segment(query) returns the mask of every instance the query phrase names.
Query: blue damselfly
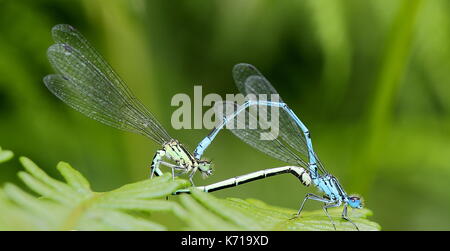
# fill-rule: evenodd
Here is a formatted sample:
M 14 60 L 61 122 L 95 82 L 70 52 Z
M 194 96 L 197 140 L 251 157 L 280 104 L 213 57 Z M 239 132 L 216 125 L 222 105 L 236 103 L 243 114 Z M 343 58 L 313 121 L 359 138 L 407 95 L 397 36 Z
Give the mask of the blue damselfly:
M 233 77 L 240 92 L 245 95 L 253 94 L 254 98 L 263 93 L 268 100 L 248 100 L 240 106 L 233 102 L 224 102 L 217 106 L 222 112 L 218 114 L 226 114 L 208 136 L 201 141 L 194 152 L 194 157 L 199 158 L 221 130 L 231 123 L 231 131 L 244 142 L 269 155 L 282 161 L 307 169 L 312 182 L 325 195 L 321 197 L 311 193 L 307 194 L 298 211 L 297 216 L 299 216 L 307 200 L 316 200 L 324 203 L 323 210 L 335 227 L 333 220 L 329 215 L 327 209 L 343 205 L 342 218 L 350 222 L 358 229 L 348 216 L 347 207 L 356 208 L 362 208 L 362 201 L 358 196 L 348 195 L 337 179 L 326 170 L 315 153 L 313 148 L 309 130 L 291 109 L 279 97 L 277 92 L 269 82 L 254 66 L 247 64 L 238 64 L 233 69 Z M 269 133 L 261 127 L 251 127 L 250 121 L 261 118 L 255 109 L 249 109 L 256 106 L 264 114 L 271 114 L 267 107 L 276 107 L 281 108 L 279 112 L 279 129 L 273 140 L 261 140 L 261 133 Z M 222 186 L 214 186 L 215 190 L 230 187 L 231 179 Z M 274 95 L 278 98 L 275 102 L 269 98 Z M 247 181 L 241 178 L 240 183 Z M 243 119 L 238 119 L 244 113 Z M 251 175 L 246 177 L 251 178 Z

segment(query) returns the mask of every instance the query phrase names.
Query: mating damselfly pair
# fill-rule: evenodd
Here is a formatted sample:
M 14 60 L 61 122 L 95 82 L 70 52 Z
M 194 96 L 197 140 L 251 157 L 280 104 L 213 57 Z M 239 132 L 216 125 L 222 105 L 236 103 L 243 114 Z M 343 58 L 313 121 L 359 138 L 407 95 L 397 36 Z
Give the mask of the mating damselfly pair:
M 347 207 L 362 208 L 362 203 L 359 197 L 347 195 L 337 179 L 327 172 L 314 151 L 308 129 L 288 106 L 281 100 L 250 100 L 239 106 L 234 103 L 224 102 L 221 107 L 233 107 L 232 112 L 223 116 L 220 122 L 206 138 L 202 140 L 192 154 L 180 143 L 171 137 L 158 121 L 132 93 L 123 81 L 103 58 L 78 31 L 69 25 L 57 25 L 51 30 L 55 44 L 48 49 L 48 59 L 57 73 L 45 77 L 44 82 L 49 90 L 68 105 L 89 117 L 116 128 L 141 134 L 159 143 L 162 147 L 154 156 L 151 166 L 151 175 L 164 175 L 159 167 L 163 165 L 170 167 L 173 177 L 187 173 L 194 188 L 192 179 L 197 170 L 207 177 L 212 174 L 211 162 L 201 159 L 203 153 L 220 131 L 230 123 L 245 123 L 240 127 L 230 130 L 243 141 L 257 149 L 273 157 L 295 166 L 273 168 L 251 173 L 206 186 L 195 187 L 206 192 L 214 191 L 283 173 L 292 173 L 305 185 L 312 183 L 325 195 L 322 197 L 309 193 L 303 201 L 297 214 L 299 216 L 307 199 L 319 201 L 324 203 L 323 209 L 335 227 L 334 222 L 327 212 L 328 208 L 343 206 L 342 218 L 350 222 L 358 229 L 356 225 L 348 218 Z M 279 95 L 265 77 L 254 67 L 248 64 L 237 64 L 233 70 L 233 76 L 239 90 L 243 95 L 254 94 Z M 279 134 L 271 140 L 260 140 L 261 129 L 249 127 L 248 122 L 237 119 L 241 114 L 247 117 L 255 117 L 252 106 L 262 110 L 272 107 L 280 108 L 279 119 Z M 175 193 L 189 193 L 188 188 Z

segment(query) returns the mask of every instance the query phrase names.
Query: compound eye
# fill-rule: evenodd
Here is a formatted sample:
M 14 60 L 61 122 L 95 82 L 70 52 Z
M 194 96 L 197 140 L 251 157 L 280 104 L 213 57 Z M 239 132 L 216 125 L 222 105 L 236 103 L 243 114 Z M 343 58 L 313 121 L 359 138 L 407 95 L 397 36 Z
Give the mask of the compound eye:
M 353 203 L 354 202 L 359 200 L 359 197 L 350 197 L 350 199 Z

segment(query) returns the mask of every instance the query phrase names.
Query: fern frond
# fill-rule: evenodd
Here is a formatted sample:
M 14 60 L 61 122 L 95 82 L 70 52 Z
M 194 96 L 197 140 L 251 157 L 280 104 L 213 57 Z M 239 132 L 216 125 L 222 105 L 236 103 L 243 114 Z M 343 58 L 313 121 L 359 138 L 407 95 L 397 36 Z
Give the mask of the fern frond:
M 164 213 L 178 219 L 183 224 L 177 229 L 190 230 L 334 230 L 331 224 L 321 210 L 310 212 L 306 212 L 299 218 L 291 219 L 295 211 L 287 209 L 270 206 L 260 201 L 252 199 L 243 200 L 234 198 L 220 199 L 212 195 L 193 189 L 191 195 L 171 196 L 172 192 L 190 185 L 188 181 L 181 179 L 172 179 L 170 174 L 126 185 L 114 190 L 106 192 L 94 192 L 86 178 L 68 164 L 63 162 L 58 163 L 57 168 L 64 178 L 65 182 L 54 179 L 47 174 L 28 158 L 21 157 L 20 161 L 26 170 L 18 173 L 19 178 L 37 195 L 27 192 L 15 185 L 6 183 L 0 191 L 0 230 L 168 230 L 167 223 L 161 221 L 158 217 L 158 213 Z M 371 213 L 369 210 L 361 210 L 351 216 L 361 230 L 376 230 L 380 229 L 379 225 L 366 219 Z M 336 210 L 329 210 L 335 219 L 338 230 L 355 230 L 350 223 L 340 220 L 340 212 Z M 172 200 L 165 200 L 167 196 Z
M 13 158 L 14 156 L 13 152 L 8 150 L 2 150 L 1 146 L 0 148 L 0 163 L 6 162 L 7 161 Z

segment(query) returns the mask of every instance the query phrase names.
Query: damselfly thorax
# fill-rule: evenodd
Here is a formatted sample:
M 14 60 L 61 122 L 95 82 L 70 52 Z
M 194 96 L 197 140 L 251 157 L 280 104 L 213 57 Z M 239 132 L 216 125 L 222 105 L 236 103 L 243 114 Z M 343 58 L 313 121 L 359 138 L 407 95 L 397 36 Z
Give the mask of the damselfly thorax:
M 171 140 L 163 144 L 163 148 L 157 151 L 153 159 L 151 166 L 151 176 L 156 175 L 162 175 L 158 165 L 162 164 L 172 168 L 172 175 L 176 176 L 181 174 L 190 173 L 189 178 L 192 184 L 192 178 L 194 173 L 198 170 L 207 175 L 210 175 L 212 171 L 210 167 L 210 162 L 203 160 L 199 160 L 194 157 L 181 143 L 174 139 Z M 164 159 L 165 159 L 174 163 L 165 162 Z
M 322 192 L 332 201 L 344 201 L 346 197 L 348 197 L 341 185 L 337 179 L 337 178 L 330 174 L 325 174 L 327 175 L 322 175 L 315 179 L 313 179 L 313 182 L 321 192 Z

